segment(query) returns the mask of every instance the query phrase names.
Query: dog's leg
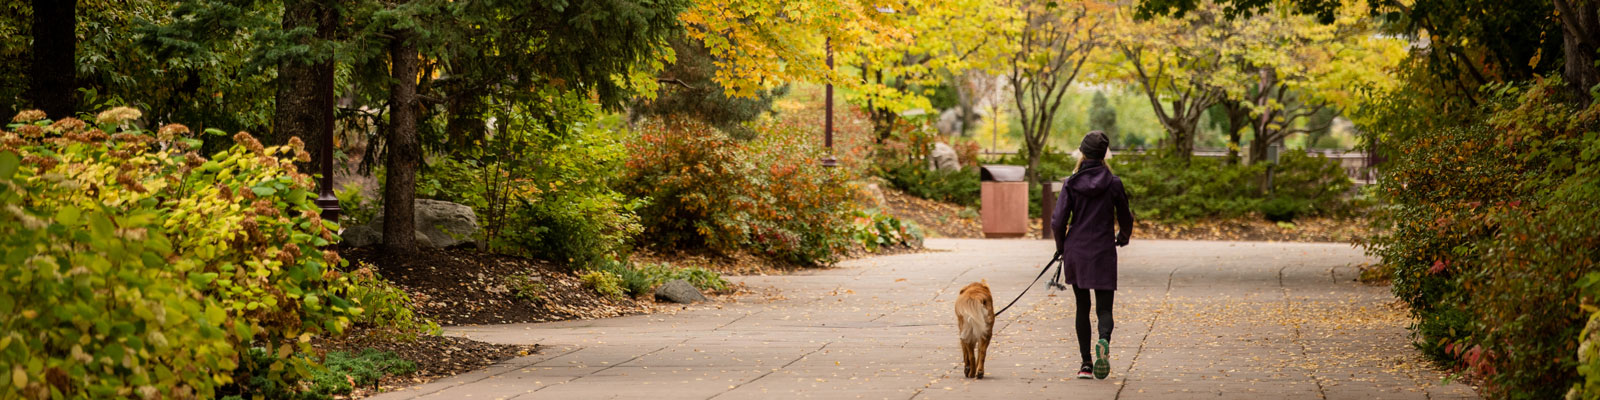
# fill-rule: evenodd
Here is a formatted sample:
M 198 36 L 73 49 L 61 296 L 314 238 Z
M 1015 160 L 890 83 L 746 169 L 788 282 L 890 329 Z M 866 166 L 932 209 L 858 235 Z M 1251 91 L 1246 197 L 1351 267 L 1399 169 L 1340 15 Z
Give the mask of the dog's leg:
M 975 358 L 973 354 L 974 348 L 973 343 L 972 343 L 962 338 L 961 345 L 963 356 L 964 377 L 971 378 L 975 375 Z
M 984 369 L 987 351 L 990 341 L 990 336 L 985 336 L 977 341 L 975 354 L 976 360 L 976 370 L 974 374 L 977 379 L 982 379 L 984 375 Z

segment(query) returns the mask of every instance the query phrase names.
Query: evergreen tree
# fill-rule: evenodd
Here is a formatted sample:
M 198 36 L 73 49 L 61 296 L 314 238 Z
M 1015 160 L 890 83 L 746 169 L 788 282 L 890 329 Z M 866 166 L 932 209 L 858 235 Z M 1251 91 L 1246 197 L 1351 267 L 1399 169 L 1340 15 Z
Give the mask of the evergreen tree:
M 1089 112 L 1089 126 L 1090 130 L 1099 130 L 1104 132 L 1115 140 L 1121 140 L 1117 130 L 1117 124 L 1116 111 L 1114 107 L 1110 106 L 1108 98 L 1101 91 L 1096 91 Z

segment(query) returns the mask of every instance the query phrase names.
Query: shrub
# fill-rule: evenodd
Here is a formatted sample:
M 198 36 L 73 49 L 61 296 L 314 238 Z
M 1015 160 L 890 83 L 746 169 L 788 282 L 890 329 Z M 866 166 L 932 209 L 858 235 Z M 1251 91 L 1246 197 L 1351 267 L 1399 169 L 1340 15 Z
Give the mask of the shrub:
M 477 146 L 472 146 L 436 160 L 419 176 L 419 195 L 472 206 L 483 226 L 482 236 L 490 251 L 550 260 L 580 268 L 623 255 L 631 239 L 642 230 L 634 210 L 639 204 L 613 189 L 625 156 L 619 132 L 589 123 L 576 123 L 553 130 L 531 110 L 513 108 L 500 125 L 500 131 Z M 593 109 L 582 108 L 570 112 L 592 117 Z
M 1595 299 L 1594 278 L 1580 279 L 1600 270 L 1600 210 L 1593 206 L 1600 193 L 1600 105 L 1574 99 L 1559 79 L 1549 78 L 1529 86 L 1499 86 L 1478 116 L 1464 118 L 1461 125 L 1413 132 L 1393 143 L 1397 151 L 1386 172 L 1386 185 L 1378 193 L 1388 203 L 1377 221 L 1387 230 L 1373 238 L 1367 249 L 1394 267 L 1394 293 L 1409 303 L 1417 318 L 1418 345 L 1436 358 L 1483 375 L 1490 396 L 1509 398 L 1556 398 L 1580 380 L 1577 355 L 1586 315 L 1582 308 Z
M 535 277 L 525 273 L 520 273 L 511 275 L 507 277 L 507 283 L 513 293 L 517 298 L 529 301 L 537 304 L 543 302 L 545 293 L 548 293 L 548 286 Z
M 1125 154 L 1111 159 L 1112 169 L 1122 180 L 1130 200 L 1130 206 L 1137 218 L 1170 222 L 1186 222 L 1209 217 L 1227 218 L 1244 216 L 1259 209 L 1262 201 L 1260 191 L 1260 175 L 1265 169 L 1265 165 L 1242 166 L 1225 164 L 1219 160 L 1204 158 L 1193 158 L 1187 166 L 1176 160 L 1153 154 Z
M 625 298 L 626 293 L 623 286 L 624 282 L 621 277 L 613 273 L 605 271 L 591 271 L 580 275 L 580 279 L 586 286 L 607 297 L 617 299 Z
M 755 127 L 761 132 L 755 141 L 741 143 L 713 128 L 694 121 L 646 124 L 628 145 L 630 157 L 619 190 L 649 202 L 637 210 L 645 228 L 640 238 L 648 245 L 669 248 L 703 248 L 726 254 L 748 250 L 771 258 L 803 264 L 830 265 L 847 246 L 844 219 L 855 206 L 851 200 L 855 192 L 842 172 L 819 166 L 820 151 L 809 142 L 809 134 L 800 126 L 766 124 Z
M 416 363 L 398 357 L 395 353 L 368 348 L 358 353 L 340 351 L 330 352 L 326 355 L 323 364 L 326 368 L 313 372 L 310 391 L 304 397 L 308 399 L 332 399 L 336 395 L 347 395 L 356 387 L 370 387 L 375 389 L 383 376 L 408 374 L 417 371 Z
M 1291 222 L 1297 217 L 1308 212 L 1307 201 L 1284 196 L 1274 197 L 1261 203 L 1260 211 L 1268 221 L 1277 222 Z
M 1578 338 L 1579 346 L 1576 354 L 1577 364 L 1576 371 L 1579 377 L 1578 382 L 1574 383 L 1565 396 L 1566 400 L 1589 400 L 1600 399 L 1600 308 L 1591 307 L 1585 307 L 1585 311 L 1590 313 L 1586 323 Z M 1600 281 L 1600 274 L 1591 273 L 1583 279 L 1588 282 Z
M 234 136 L 235 145 L 205 158 L 190 150 L 201 144 L 182 125 L 169 125 L 150 133 L 130 124 L 140 113 L 126 107 L 101 112 L 94 125 L 73 118 L 41 122 L 42 112 L 23 112 L 0 138 L 0 310 L 0 314 L 21 317 L 0 319 L 0 365 L 13 366 L 3 389 L 37 397 L 56 391 L 67 397 L 212 397 L 234 390 L 253 392 L 260 386 L 233 378 L 241 360 L 238 350 L 258 345 L 284 357 L 269 368 L 251 371 L 250 378 L 279 385 L 307 376 L 315 361 L 299 354 L 310 350 L 309 339 L 315 335 L 341 332 L 358 310 L 341 296 L 337 253 L 315 250 L 333 241 L 333 221 L 322 221 L 312 200 L 310 176 L 298 173 L 291 161 L 310 157 L 294 139 L 289 146 L 265 147 L 245 132 Z
M 1353 185 L 1337 160 L 1329 159 L 1320 154 L 1312 155 L 1302 151 L 1288 151 L 1279 157 L 1278 163 L 1274 165 L 1272 180 L 1271 195 L 1278 198 L 1294 199 L 1301 203 L 1304 214 L 1323 215 L 1338 215 L 1350 211 L 1350 204 L 1346 198 Z
M 413 339 L 420 334 L 437 335 L 442 331 L 435 322 L 415 315 L 410 306 L 412 300 L 409 294 L 383 279 L 373 266 L 362 262 L 359 268 L 344 277 L 348 281 L 343 294 L 364 311 L 352 319 L 354 325 L 391 338 L 403 340 Z
M 960 170 L 930 170 L 927 157 L 935 140 L 924 130 L 910 129 L 885 140 L 874 153 L 873 174 L 884 178 L 891 186 L 920 198 L 976 207 L 979 201 L 980 188 L 975 156 L 971 161 L 972 166 L 964 165 Z M 958 145 L 958 149 L 968 149 L 974 146 Z
M 643 275 L 647 277 L 651 283 L 651 288 L 675 279 L 683 279 L 701 290 L 718 291 L 728 290 L 730 283 L 721 277 L 720 273 L 701 267 L 678 267 L 668 263 L 660 263 L 658 264 L 648 264 L 638 267 Z
M 1319 156 L 1313 157 L 1298 151 L 1289 151 L 1275 166 L 1270 194 L 1262 190 L 1267 164 L 1233 165 L 1217 159 L 1195 158 L 1185 165 L 1174 159 L 1154 154 L 1124 154 L 1110 160 L 1114 172 L 1122 179 L 1130 199 L 1130 206 L 1138 218 L 1170 222 L 1187 222 L 1203 218 L 1229 218 L 1242 217 L 1258 211 L 1272 221 L 1288 221 L 1303 215 L 1337 215 L 1351 208 L 1345 196 L 1352 184 L 1335 161 Z
M 600 271 L 615 275 L 620 279 L 622 288 L 628 295 L 635 296 L 650 295 L 657 286 L 675 279 L 682 279 L 702 290 L 720 291 L 729 289 L 730 284 L 715 271 L 699 267 L 680 268 L 668 263 L 637 265 L 616 261 L 604 262 Z
M 863 247 L 869 251 L 875 251 L 881 247 L 896 246 L 910 246 L 921 242 L 923 235 L 920 229 L 913 223 L 900 220 L 876 209 L 857 210 L 852 226 L 852 237 Z

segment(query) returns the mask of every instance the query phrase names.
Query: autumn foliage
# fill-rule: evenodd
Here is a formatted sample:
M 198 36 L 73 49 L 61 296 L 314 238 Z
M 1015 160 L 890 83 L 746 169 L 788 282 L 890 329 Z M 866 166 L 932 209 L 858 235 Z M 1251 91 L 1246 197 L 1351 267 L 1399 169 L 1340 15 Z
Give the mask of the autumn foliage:
M 703 248 L 722 253 L 749 251 L 784 260 L 805 264 L 832 264 L 851 246 L 851 223 L 856 214 L 858 190 L 846 179 L 844 171 L 820 166 L 821 150 L 811 142 L 807 130 L 795 125 L 768 124 L 758 127 L 759 138 L 751 142 L 738 141 L 705 124 L 690 120 L 646 124 L 628 146 L 629 157 L 619 190 L 649 202 L 637 211 L 645 230 L 639 242 L 666 248 Z
M 1394 293 L 1410 305 L 1417 320 L 1418 346 L 1426 353 L 1486 378 L 1490 395 L 1508 398 L 1558 398 L 1578 379 L 1579 336 L 1600 288 L 1600 239 L 1600 210 L 1594 203 L 1600 196 L 1600 105 L 1578 99 L 1556 78 L 1540 82 L 1489 86 L 1495 97 L 1465 124 L 1400 135 L 1379 196 L 1389 204 L 1377 219 L 1387 232 L 1374 237 L 1367 248 L 1393 269 Z M 1600 374 L 1592 365 L 1589 374 Z

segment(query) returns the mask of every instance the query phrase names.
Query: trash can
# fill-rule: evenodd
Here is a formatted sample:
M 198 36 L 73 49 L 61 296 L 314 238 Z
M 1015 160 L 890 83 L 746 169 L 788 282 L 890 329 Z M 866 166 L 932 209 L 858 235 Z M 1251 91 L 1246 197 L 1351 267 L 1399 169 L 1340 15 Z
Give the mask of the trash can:
M 1028 215 L 1028 185 L 1025 179 L 1025 168 L 1020 166 L 998 165 L 985 165 L 980 170 L 980 192 L 982 229 L 986 238 L 1019 238 L 1027 235 L 1029 222 Z
M 1051 228 L 1051 222 L 1056 204 L 1064 185 L 1059 179 L 1054 181 L 1046 182 L 1042 185 L 1042 198 L 1040 199 L 1041 209 L 1041 232 L 1040 239 L 1053 239 L 1053 232 Z

